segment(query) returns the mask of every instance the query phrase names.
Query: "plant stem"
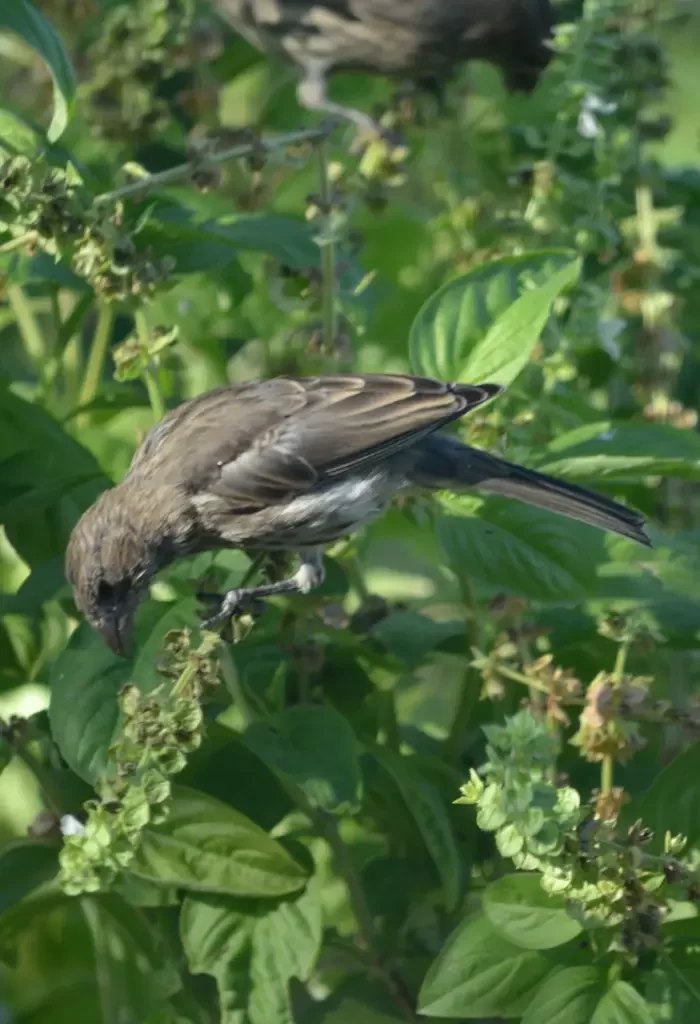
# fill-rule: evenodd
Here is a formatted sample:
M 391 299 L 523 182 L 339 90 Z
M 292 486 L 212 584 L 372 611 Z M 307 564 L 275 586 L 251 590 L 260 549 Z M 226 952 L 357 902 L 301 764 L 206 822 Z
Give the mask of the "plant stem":
M 242 685 L 228 647 L 224 642 L 220 642 L 218 651 L 222 674 L 230 694 L 241 715 L 245 729 L 259 717 L 256 713 L 249 700 Z
M 385 736 L 385 743 L 387 748 L 399 754 L 401 737 L 397 717 L 396 710 L 395 691 L 393 689 L 378 692 L 377 698 L 380 704 L 380 720 Z
M 78 401 L 81 406 L 86 405 L 93 400 L 98 391 L 111 336 L 114 319 L 113 307 L 107 303 L 102 303 L 99 307 L 96 326 L 83 382 Z
M 233 159 L 240 158 L 260 151 L 269 152 L 305 142 L 321 141 L 327 137 L 329 128 L 320 128 L 299 130 L 225 149 L 202 158 L 181 164 L 164 171 L 144 176 L 138 180 L 96 197 L 95 203 L 108 203 L 133 195 L 146 195 L 149 190 L 166 185 L 186 177 L 203 164 L 214 165 Z
M 472 586 L 466 576 L 460 575 L 459 584 L 467 614 L 465 624 L 466 654 L 468 661 L 464 673 L 456 709 L 449 733 L 444 746 L 446 758 L 455 762 L 461 754 L 465 733 L 479 698 L 480 689 L 478 672 L 471 663 L 472 649 L 478 646 L 479 628 L 478 609 Z
M 31 303 L 20 286 L 16 285 L 7 285 L 5 292 L 7 300 L 11 308 L 18 326 L 27 355 L 34 369 L 39 373 L 43 372 L 46 359 L 46 347 L 41 329 L 32 309 Z
M 337 869 L 347 885 L 351 904 L 364 945 L 379 976 L 383 979 L 405 1019 L 413 1024 L 418 1021 L 411 996 L 404 980 L 397 970 L 390 965 L 378 947 L 376 934 L 371 912 L 361 880 L 350 855 L 349 849 L 341 837 L 336 820 L 330 815 L 317 814 L 308 808 L 308 813 L 331 848 Z
M 142 373 L 142 378 L 146 387 L 155 423 L 159 422 L 165 414 L 165 406 L 158 379 L 157 368 L 149 365 Z M 150 334 L 144 311 L 142 310 L 135 310 L 134 317 L 138 338 L 147 352 L 150 344 Z
M 612 680 L 613 686 L 619 686 L 623 678 L 628 654 L 632 643 L 632 639 L 624 639 L 619 645 L 612 674 Z M 603 797 L 608 796 L 612 793 L 614 785 L 614 760 L 612 755 L 604 755 L 601 765 L 601 781 L 600 790 Z
M 325 349 L 328 353 L 333 352 L 337 333 L 336 287 L 335 242 L 333 237 L 332 206 L 333 198 L 328 166 L 328 149 L 326 139 L 320 142 L 318 149 L 320 194 L 324 218 L 323 237 L 319 243 L 321 252 L 322 298 L 323 326 L 323 341 Z

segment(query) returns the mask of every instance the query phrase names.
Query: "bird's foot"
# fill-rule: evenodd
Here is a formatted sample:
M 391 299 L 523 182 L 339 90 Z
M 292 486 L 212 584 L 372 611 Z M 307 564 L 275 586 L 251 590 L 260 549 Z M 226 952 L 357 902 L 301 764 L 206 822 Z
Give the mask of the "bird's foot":
M 249 589 L 236 589 L 229 591 L 222 596 L 209 593 L 201 593 L 197 595 L 200 600 L 216 607 L 214 613 L 202 619 L 202 626 L 207 629 L 211 629 L 221 625 L 231 618 L 249 614 L 256 617 L 264 611 L 264 603 L 253 587 Z

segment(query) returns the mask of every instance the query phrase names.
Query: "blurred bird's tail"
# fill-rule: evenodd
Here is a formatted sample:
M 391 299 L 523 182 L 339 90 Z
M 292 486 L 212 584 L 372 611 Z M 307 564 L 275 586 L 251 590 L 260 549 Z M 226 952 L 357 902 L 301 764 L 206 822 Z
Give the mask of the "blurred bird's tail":
M 650 542 L 644 531 L 644 517 L 607 497 L 575 485 L 517 465 L 480 450 L 469 447 L 448 435 L 436 435 L 425 440 L 421 446 L 421 458 L 411 473 L 411 480 L 420 486 L 432 489 L 459 490 L 471 488 L 507 497 L 578 520 L 601 529 L 614 532 L 648 546 Z

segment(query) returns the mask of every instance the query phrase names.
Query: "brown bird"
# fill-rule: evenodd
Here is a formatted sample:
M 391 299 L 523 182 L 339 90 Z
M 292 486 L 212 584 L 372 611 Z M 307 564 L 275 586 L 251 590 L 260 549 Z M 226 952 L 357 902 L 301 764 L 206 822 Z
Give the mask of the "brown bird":
M 326 95 L 327 76 L 336 71 L 374 72 L 434 85 L 450 76 L 458 64 L 477 58 L 500 67 L 510 90 L 531 92 L 553 54 L 547 44 L 552 32 L 553 17 L 550 0 L 321 0 L 213 0 L 217 10 L 257 48 L 296 63 L 303 75 L 297 91 L 302 106 L 355 122 L 364 132 L 376 132 L 377 127 L 367 114 L 332 102 Z
M 311 378 L 279 378 L 219 388 L 180 405 L 151 430 L 137 452 L 122 483 L 103 493 L 75 526 L 67 549 L 66 570 L 79 609 L 118 654 L 128 650 L 135 611 L 156 573 L 179 557 L 224 548 L 296 551 L 302 556 L 299 570 L 289 580 L 225 594 L 218 617 L 224 619 L 253 598 L 285 593 L 306 593 L 323 580 L 322 547 L 381 516 L 394 495 L 415 488 L 462 490 L 472 488 L 510 497 L 648 544 L 643 516 L 603 496 L 518 466 L 435 431 L 499 394 L 498 384 L 447 384 L 432 379 L 398 375 L 341 375 Z

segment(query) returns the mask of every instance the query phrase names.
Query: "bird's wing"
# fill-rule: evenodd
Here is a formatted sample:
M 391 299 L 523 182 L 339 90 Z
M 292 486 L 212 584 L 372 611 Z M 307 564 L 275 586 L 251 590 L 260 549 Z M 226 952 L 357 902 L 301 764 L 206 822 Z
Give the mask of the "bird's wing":
M 169 448 L 182 476 L 183 485 L 197 492 L 208 491 L 226 499 L 233 509 L 252 509 L 285 501 L 312 489 L 319 481 L 352 472 L 391 455 L 488 400 L 501 390 L 498 385 L 452 385 L 425 378 L 388 375 L 340 375 L 315 378 L 286 378 L 252 383 L 210 393 L 176 410 L 165 438 L 151 440 L 152 454 L 141 459 L 141 473 L 157 458 L 167 465 Z

